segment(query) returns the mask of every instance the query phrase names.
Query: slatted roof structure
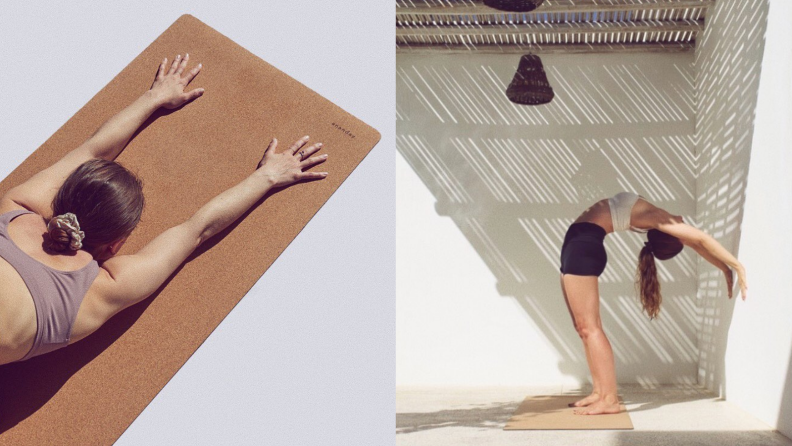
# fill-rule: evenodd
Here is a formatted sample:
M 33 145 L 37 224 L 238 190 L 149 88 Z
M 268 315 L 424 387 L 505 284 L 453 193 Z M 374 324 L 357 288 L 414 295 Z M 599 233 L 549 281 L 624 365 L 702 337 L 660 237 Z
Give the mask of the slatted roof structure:
M 485 6 L 482 0 L 396 0 L 396 44 L 398 53 L 446 53 L 475 51 L 481 53 L 514 53 L 645 52 L 677 52 L 694 50 L 697 35 L 704 30 L 706 13 L 716 0 L 545 0 L 543 4 L 531 12 L 504 12 Z

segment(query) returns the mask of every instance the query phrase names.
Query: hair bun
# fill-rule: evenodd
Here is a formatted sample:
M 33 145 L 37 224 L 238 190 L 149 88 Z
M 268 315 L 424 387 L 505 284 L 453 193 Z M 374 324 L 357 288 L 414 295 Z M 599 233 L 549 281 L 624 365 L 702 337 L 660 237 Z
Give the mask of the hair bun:
M 81 230 L 76 215 L 72 213 L 65 213 L 52 218 L 48 224 L 48 230 L 53 242 L 61 242 L 61 248 L 65 250 L 65 245 L 68 241 L 68 247 L 73 250 L 78 250 L 82 248 L 82 242 L 85 237 L 85 233 Z M 63 233 L 58 236 L 58 229 Z

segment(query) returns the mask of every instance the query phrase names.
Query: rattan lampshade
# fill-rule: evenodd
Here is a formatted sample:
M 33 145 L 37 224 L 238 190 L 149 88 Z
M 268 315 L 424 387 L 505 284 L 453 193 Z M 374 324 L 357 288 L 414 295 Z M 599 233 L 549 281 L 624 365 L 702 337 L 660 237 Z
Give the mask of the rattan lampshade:
M 514 103 L 526 105 L 534 105 L 545 104 L 551 102 L 554 96 L 553 90 L 549 83 L 540 58 L 538 56 L 529 54 L 523 56 L 520 60 L 518 68 L 513 78 L 506 91 L 507 97 Z
M 489 7 L 505 11 L 518 12 L 528 12 L 534 10 L 544 2 L 544 0 L 484 0 L 484 4 Z

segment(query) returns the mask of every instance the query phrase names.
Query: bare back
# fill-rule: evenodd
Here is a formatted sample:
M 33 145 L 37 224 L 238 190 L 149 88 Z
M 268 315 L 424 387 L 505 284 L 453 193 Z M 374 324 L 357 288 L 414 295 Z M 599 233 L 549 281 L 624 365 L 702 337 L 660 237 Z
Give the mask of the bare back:
M 630 215 L 630 225 L 635 228 L 646 230 L 657 228 L 658 223 L 668 219 L 672 215 L 662 209 L 655 206 L 642 198 L 639 198 L 632 208 Z M 598 201 L 584 211 L 573 223 L 588 222 L 596 224 L 602 227 L 608 233 L 614 232 L 613 222 L 608 199 L 603 199 Z
M 0 365 L 21 359 L 32 348 L 37 328 L 36 308 L 30 290 L 16 269 L 0 256 L 0 283 L 5 284 L 0 289 Z M 51 268 L 61 271 L 74 271 L 85 267 L 93 258 L 87 251 L 78 251 L 73 254 L 57 254 L 49 252 L 45 249 L 43 243 L 47 228 L 43 217 L 37 214 L 22 214 L 13 219 L 6 229 L 12 242 L 33 259 Z M 86 337 L 100 327 L 107 319 L 105 306 L 100 299 L 98 291 L 109 278 L 106 271 L 100 267 L 99 274 L 83 299 L 72 328 L 69 345 Z M 25 209 L 10 200 L 0 200 L 0 214 L 17 209 Z

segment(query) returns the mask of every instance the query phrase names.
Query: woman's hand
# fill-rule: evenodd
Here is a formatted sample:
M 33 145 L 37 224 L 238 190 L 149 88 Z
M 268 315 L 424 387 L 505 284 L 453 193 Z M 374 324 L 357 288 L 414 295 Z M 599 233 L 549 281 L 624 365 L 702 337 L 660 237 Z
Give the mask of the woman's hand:
M 738 283 L 741 289 L 741 295 L 743 300 L 745 301 L 747 294 L 747 283 L 745 275 L 745 270 L 742 264 L 738 264 L 738 266 L 734 269 L 737 273 L 738 277 Z
M 201 88 L 194 89 L 189 92 L 184 92 L 185 88 L 199 72 L 203 65 L 199 64 L 191 70 L 182 78 L 182 74 L 187 65 L 189 54 L 186 54 L 182 60 L 179 54 L 170 66 L 166 71 L 167 58 L 164 59 L 160 66 L 155 80 L 150 89 L 151 93 L 155 96 L 162 107 L 169 109 L 173 109 L 179 107 L 185 103 L 202 95 L 205 89 Z
M 728 297 L 730 300 L 733 296 L 733 275 L 732 270 L 728 267 L 726 267 L 723 271 L 725 277 L 727 288 Z
M 310 156 L 320 150 L 322 143 L 316 143 L 303 149 L 309 137 L 305 136 L 293 144 L 286 150 L 280 153 L 276 153 L 277 139 L 273 138 L 257 167 L 255 174 L 265 178 L 270 181 L 274 187 L 287 186 L 303 179 L 324 179 L 328 172 L 303 172 L 303 170 L 326 160 L 327 154 L 311 157 Z
M 736 271 L 738 278 L 738 283 L 741 289 L 741 295 L 743 300 L 747 299 L 746 298 L 747 292 L 747 284 L 745 276 L 745 270 L 741 263 L 733 269 Z M 727 267 L 727 268 L 723 270 L 727 284 L 728 294 L 730 300 L 733 296 L 733 276 L 732 269 Z

